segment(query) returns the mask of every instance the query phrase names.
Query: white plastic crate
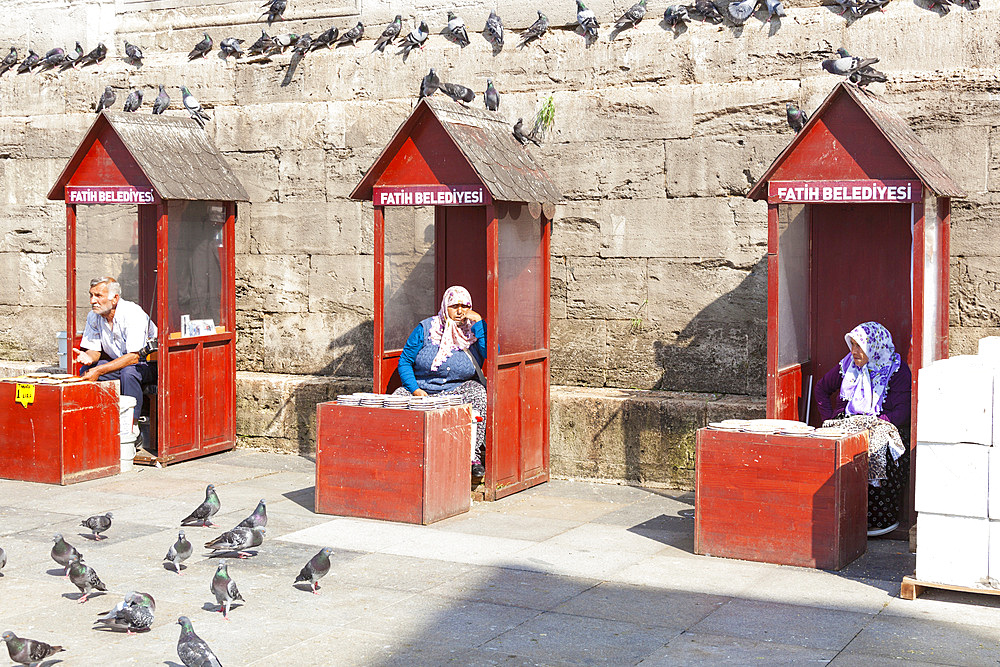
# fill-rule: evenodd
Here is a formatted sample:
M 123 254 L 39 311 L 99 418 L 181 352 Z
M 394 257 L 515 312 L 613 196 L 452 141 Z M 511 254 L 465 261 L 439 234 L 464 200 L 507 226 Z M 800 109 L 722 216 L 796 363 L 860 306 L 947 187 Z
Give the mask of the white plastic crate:
M 988 446 L 993 444 L 994 388 L 994 368 L 973 355 L 962 355 L 936 361 L 919 371 L 917 406 L 917 436 L 921 442 L 942 443 L 974 443 Z
M 962 443 L 931 443 L 919 442 L 916 449 L 915 508 L 918 513 L 929 512 L 987 519 L 988 509 L 990 454 L 994 448 L 976 444 Z
M 916 557 L 916 579 L 925 581 L 971 587 L 982 587 L 989 577 L 990 554 L 989 550 L 991 523 L 988 519 L 919 512 L 917 521 L 918 547 Z

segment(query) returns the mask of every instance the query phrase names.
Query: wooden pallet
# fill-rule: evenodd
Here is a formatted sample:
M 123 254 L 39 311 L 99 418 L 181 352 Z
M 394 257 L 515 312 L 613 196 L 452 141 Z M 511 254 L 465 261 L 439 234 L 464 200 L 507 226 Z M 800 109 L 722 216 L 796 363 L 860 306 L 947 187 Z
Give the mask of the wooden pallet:
M 975 588 L 941 583 L 922 581 L 910 576 L 904 576 L 901 584 L 900 593 L 900 598 L 908 600 L 914 600 L 919 596 L 927 589 L 935 589 L 956 591 L 960 592 L 993 595 L 1000 595 L 1000 589 Z

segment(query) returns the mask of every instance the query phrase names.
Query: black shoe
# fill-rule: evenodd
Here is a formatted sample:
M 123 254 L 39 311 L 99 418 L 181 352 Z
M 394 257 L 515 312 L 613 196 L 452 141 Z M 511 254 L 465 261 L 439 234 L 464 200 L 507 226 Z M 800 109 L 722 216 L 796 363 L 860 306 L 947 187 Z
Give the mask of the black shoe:
M 478 479 L 482 479 L 485 475 L 485 466 L 481 463 L 477 461 L 471 464 L 471 474 L 472 478 Z

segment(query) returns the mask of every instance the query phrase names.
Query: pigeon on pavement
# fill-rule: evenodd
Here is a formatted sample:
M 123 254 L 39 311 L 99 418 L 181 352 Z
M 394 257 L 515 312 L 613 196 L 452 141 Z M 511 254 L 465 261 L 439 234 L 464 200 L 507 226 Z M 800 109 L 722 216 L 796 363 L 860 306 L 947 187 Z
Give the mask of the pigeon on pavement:
M 221 503 L 213 484 L 209 484 L 206 489 L 206 495 L 205 499 L 191 514 L 181 521 L 181 525 L 191 525 L 199 523 L 203 526 L 213 527 L 210 518 L 216 514 L 220 509 Z
M 484 29 L 487 38 L 494 46 L 494 50 L 502 50 L 504 43 L 504 29 L 502 21 L 495 11 L 492 11 L 487 19 Z
M 106 86 L 104 92 L 97 102 L 96 109 L 96 113 L 100 114 L 103 109 L 109 109 L 116 102 L 116 95 L 110 86 Z M 81 526 L 90 527 L 86 522 L 81 522 Z M 95 539 L 100 539 L 98 534 L 94 531 Z
M 238 527 L 245 527 L 249 528 L 260 527 L 266 527 L 268 519 L 266 511 L 266 504 L 265 499 L 261 499 L 253 512 L 246 518 L 238 524 Z
M 216 599 L 224 618 L 228 619 L 228 612 L 232 603 L 237 600 L 244 601 L 235 583 L 230 576 L 227 569 L 228 566 L 226 562 L 222 562 L 218 566 L 216 571 L 212 579 L 210 588 Z
M 66 542 L 61 534 L 56 533 L 53 537 L 54 545 L 50 552 L 51 558 L 66 569 L 65 576 L 68 576 L 70 562 L 75 558 L 83 559 L 82 554 L 74 547 Z
M 170 548 L 163 559 L 172 562 L 178 575 L 182 574 L 180 567 L 181 563 L 189 558 L 193 552 L 193 545 L 186 538 L 185 531 L 181 530 L 178 534 L 178 539 Z
M 309 582 L 313 593 L 318 595 L 318 580 L 326 575 L 329 571 L 331 567 L 330 556 L 333 552 L 333 548 L 325 547 L 309 560 L 301 570 L 294 583 Z
M 635 28 L 645 15 L 646 11 L 646 0 L 640 0 L 626 11 L 618 20 L 615 25 L 615 31 L 618 32 L 630 28 Z
M 239 526 L 232 530 L 227 531 L 211 541 L 205 543 L 205 548 L 218 552 L 236 552 L 238 558 L 243 559 L 251 554 L 247 550 L 261 545 L 267 530 L 262 527 L 250 528 Z
M 487 87 L 484 96 L 484 103 L 488 111 L 497 111 L 500 104 L 500 96 L 499 94 L 493 85 L 492 79 L 487 79 Z
M 532 41 L 538 39 L 548 31 L 550 25 L 547 16 L 540 11 L 536 10 L 538 15 L 536 20 L 525 32 L 521 34 L 521 40 L 520 47 L 523 47 Z
M 125 595 L 124 600 L 120 602 L 111 610 L 102 614 L 95 622 L 117 630 L 124 630 L 129 634 L 150 629 L 154 619 L 155 601 L 149 594 L 132 591 Z
M 222 667 L 221 663 L 206 643 L 194 632 L 191 621 L 185 616 L 180 616 L 176 622 L 181 626 L 181 631 L 177 645 L 177 653 L 185 667 Z
M 808 120 L 808 115 L 803 111 L 790 102 L 786 103 L 786 116 L 789 127 L 797 133 L 801 131 Z
M 100 534 L 110 529 L 112 522 L 112 512 L 107 512 L 106 514 L 92 516 L 82 521 L 80 525 L 91 530 L 93 536 L 96 542 L 102 538 Z M 114 104 L 116 97 L 110 86 L 106 86 L 105 91 L 98 108 L 98 114 L 104 108 L 109 108 Z M 109 97 L 110 92 L 110 101 L 105 104 L 105 99 Z M 128 104 L 126 101 L 126 108 Z
M 399 36 L 401 29 L 401 15 L 397 14 L 395 18 L 383 31 L 376 42 L 373 50 L 377 50 L 382 53 L 387 45 L 392 45 L 395 39 Z
M 24 665 L 33 665 L 57 653 L 66 650 L 61 646 L 53 646 L 41 641 L 18 637 L 11 631 L 4 631 L 1 638 L 6 643 L 9 655 L 14 662 Z
M 159 115 L 163 113 L 169 106 L 170 102 L 170 98 L 162 84 L 159 84 L 159 92 L 156 98 L 154 99 L 152 107 L 152 114 Z
M 137 89 L 130 92 L 126 99 L 123 109 L 126 112 L 135 112 L 140 108 L 143 98 L 143 92 Z
M 464 20 L 453 12 L 449 10 L 447 14 L 448 18 L 447 31 L 456 42 L 462 47 L 467 46 L 470 42 Z
M 83 593 L 82 597 L 78 599 L 79 604 L 87 601 L 90 595 L 94 590 L 101 591 L 107 591 L 105 584 L 101 581 L 95 570 L 87 565 L 86 566 L 79 557 L 75 557 L 70 563 L 69 570 L 69 577 L 71 582 Z
M 213 40 L 207 33 L 203 33 L 203 39 L 197 43 L 188 55 L 188 61 L 202 57 L 206 57 L 208 53 L 212 50 L 213 44 Z

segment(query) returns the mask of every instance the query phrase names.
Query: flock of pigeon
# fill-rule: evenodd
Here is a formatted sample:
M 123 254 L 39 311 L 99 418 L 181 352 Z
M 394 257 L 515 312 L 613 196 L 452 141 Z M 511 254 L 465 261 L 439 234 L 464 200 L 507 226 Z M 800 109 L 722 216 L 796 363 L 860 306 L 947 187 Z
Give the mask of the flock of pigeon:
M 203 545 L 215 554 L 245 558 L 256 553 L 249 550 L 262 545 L 268 520 L 265 500 L 261 499 L 253 513 L 230 530 Z M 155 600 L 149 593 L 130 591 L 112 610 L 100 613 L 95 626 L 133 634 L 149 630 L 154 620 Z M 84 603 L 94 591 L 108 591 L 94 569 L 85 563 L 81 552 L 65 541 L 61 534 L 54 534 L 50 557 L 66 569 L 64 575 L 82 592 L 78 602 Z M 206 642 L 195 633 L 189 618 L 181 615 L 177 620 L 181 630 L 177 645 L 178 656 L 186 667 L 217 667 L 221 664 Z M 19 637 L 10 630 L 1 634 L 11 659 L 18 664 L 32 665 L 66 649 L 40 641 Z M 226 620 L 234 601 L 244 601 L 235 582 L 229 575 L 226 562 L 222 560 L 217 567 L 209 588 Z M 334 550 L 328 547 L 321 550 L 304 565 L 292 584 L 308 583 L 313 593 L 318 595 L 318 580 L 327 574 L 331 567 L 330 555 Z M 214 527 L 210 520 L 220 509 L 221 503 L 213 484 L 208 484 L 204 501 L 189 515 L 180 522 L 182 526 Z M 182 529 L 163 560 L 169 562 L 178 575 L 182 575 L 183 563 L 193 554 L 194 548 Z M 111 528 L 113 515 L 109 513 L 93 516 L 81 522 L 81 526 L 90 529 L 95 541 Z M 0 571 L 7 564 L 7 553 L 0 547 Z
M 863 92 L 867 92 L 865 87 L 874 82 L 886 82 L 887 78 L 885 74 L 873 68 L 873 65 L 879 62 L 879 58 L 864 58 L 850 55 L 844 47 L 837 49 L 838 58 L 822 60 L 821 66 L 824 70 L 830 73 L 845 77 Z M 786 117 L 789 127 L 796 133 L 800 132 L 808 121 L 808 114 L 789 101 L 786 105 Z

